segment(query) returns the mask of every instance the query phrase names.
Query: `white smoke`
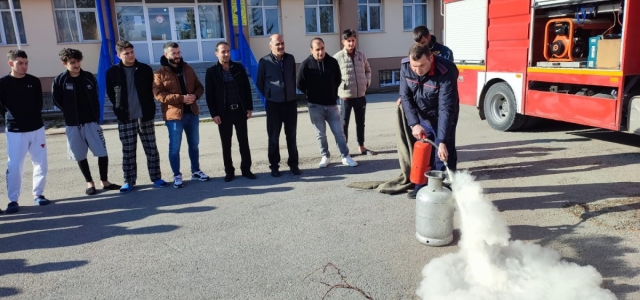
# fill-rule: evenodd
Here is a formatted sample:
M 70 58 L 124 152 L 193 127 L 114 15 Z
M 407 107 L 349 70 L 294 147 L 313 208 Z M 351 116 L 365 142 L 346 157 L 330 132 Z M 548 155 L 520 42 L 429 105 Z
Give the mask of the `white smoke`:
M 602 277 L 592 266 L 582 266 L 562 260 L 560 254 L 555 251 L 538 245 L 517 240 L 511 242 L 506 220 L 484 196 L 481 187 L 469 173 L 456 173 L 452 184 L 453 196 L 457 201 L 461 222 L 461 239 L 459 243 L 459 252 L 433 259 L 424 268 L 422 272 L 424 278 L 416 292 L 420 298 L 431 300 L 557 300 L 603 300 L 618 299 L 611 291 L 600 288 Z

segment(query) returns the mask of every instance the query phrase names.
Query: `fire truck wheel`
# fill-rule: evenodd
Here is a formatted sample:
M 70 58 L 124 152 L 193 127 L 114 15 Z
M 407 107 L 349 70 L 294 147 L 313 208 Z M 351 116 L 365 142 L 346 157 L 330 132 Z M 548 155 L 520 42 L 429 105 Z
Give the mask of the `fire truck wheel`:
M 516 100 L 513 91 L 507 83 L 503 82 L 499 82 L 491 86 L 488 90 L 485 97 L 483 108 L 487 121 L 492 128 L 501 131 L 514 131 L 520 129 L 525 122 L 525 116 L 517 114 Z

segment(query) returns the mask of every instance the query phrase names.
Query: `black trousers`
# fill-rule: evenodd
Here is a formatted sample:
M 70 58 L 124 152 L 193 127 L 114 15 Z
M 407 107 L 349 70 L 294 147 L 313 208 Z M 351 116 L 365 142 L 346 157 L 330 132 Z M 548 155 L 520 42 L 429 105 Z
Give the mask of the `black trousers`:
M 297 123 L 297 101 L 277 102 L 269 102 L 266 103 L 266 116 L 268 139 L 268 157 L 270 165 L 270 169 L 275 170 L 279 169 L 279 163 L 281 159 L 279 148 L 279 138 L 283 123 L 286 139 L 288 154 L 288 159 L 287 163 L 290 168 L 298 167 L 299 158 L 296 141 Z
M 220 135 L 223 155 L 224 166 L 226 174 L 234 174 L 235 169 L 233 163 L 231 152 L 233 129 L 235 127 L 237 139 L 241 156 L 241 162 L 240 167 L 242 172 L 249 172 L 252 163 L 248 138 L 247 116 L 241 107 L 236 106 L 236 109 L 226 108 L 224 113 L 221 117 L 221 123 L 218 127 Z
M 358 98 L 351 98 L 347 100 L 342 100 L 342 107 L 343 129 L 345 137 L 348 142 L 348 130 L 351 113 L 352 108 L 355 114 L 356 129 L 357 139 L 359 146 L 364 146 L 365 121 L 366 103 L 366 97 L 360 97 Z

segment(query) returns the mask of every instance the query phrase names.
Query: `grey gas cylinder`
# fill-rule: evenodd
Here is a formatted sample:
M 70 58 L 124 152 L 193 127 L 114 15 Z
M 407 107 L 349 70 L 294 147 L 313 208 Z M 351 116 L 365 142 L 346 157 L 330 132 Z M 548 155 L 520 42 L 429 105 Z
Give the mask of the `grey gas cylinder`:
M 443 171 L 430 171 L 425 174 L 428 179 L 427 185 L 421 188 L 416 195 L 416 237 L 420 243 L 431 246 L 443 246 L 453 242 L 453 236 L 454 203 L 451 191 L 443 187 L 443 182 L 445 175 Z

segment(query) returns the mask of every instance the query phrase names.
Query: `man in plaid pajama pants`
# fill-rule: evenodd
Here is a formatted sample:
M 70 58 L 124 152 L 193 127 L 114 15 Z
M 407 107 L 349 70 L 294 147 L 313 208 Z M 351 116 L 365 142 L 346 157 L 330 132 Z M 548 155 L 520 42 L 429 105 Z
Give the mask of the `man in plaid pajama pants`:
M 112 104 L 114 112 L 118 119 L 119 136 L 123 146 L 123 170 L 125 183 L 120 190 L 121 194 L 131 191 L 136 182 L 137 176 L 136 151 L 138 133 L 146 156 L 150 179 L 156 187 L 167 187 L 167 183 L 161 179 L 160 159 L 156 143 L 154 121 L 156 106 L 152 91 L 153 79 L 153 69 L 149 66 L 136 60 L 133 45 L 127 41 L 121 40 L 115 44 L 120 63 L 111 67 L 106 73 L 106 83 L 107 93 Z

